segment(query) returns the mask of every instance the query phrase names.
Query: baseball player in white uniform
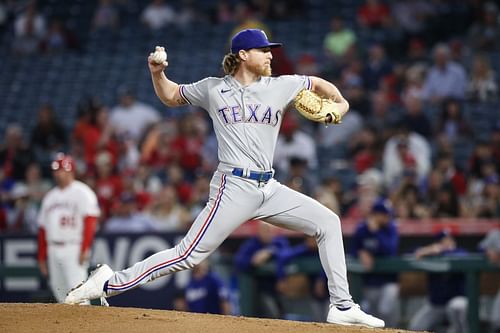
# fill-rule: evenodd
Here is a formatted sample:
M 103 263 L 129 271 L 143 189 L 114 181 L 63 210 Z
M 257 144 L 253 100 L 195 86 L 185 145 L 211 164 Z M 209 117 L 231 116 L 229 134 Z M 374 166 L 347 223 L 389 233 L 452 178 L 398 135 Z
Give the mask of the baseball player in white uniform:
M 100 213 L 96 195 L 87 185 L 74 179 L 75 162 L 70 156 L 60 153 L 51 165 L 57 186 L 49 191 L 43 198 L 38 218 L 39 227 L 38 238 L 38 259 L 40 269 L 43 275 L 49 278 L 49 283 L 54 295 L 58 302 L 62 303 L 70 289 L 88 276 L 89 256 L 98 217 Z
M 226 76 L 220 78 L 210 77 L 191 84 L 178 84 L 168 79 L 164 72 L 168 62 L 157 63 L 155 54 L 151 54 L 148 61 L 154 88 L 157 95 L 164 104 L 173 107 L 189 104 L 201 107 L 207 111 L 211 117 L 218 142 L 218 156 L 220 163 L 211 180 L 209 200 L 181 242 L 173 248 L 159 252 L 124 270 L 113 272 L 106 264 L 97 268 L 88 280 L 68 294 L 66 303 L 75 304 L 85 300 L 113 296 L 134 288 L 164 275 L 193 267 L 209 256 L 238 226 L 251 219 L 258 219 L 279 226 L 303 232 L 317 239 L 321 263 L 327 275 L 331 302 L 327 322 L 348 325 L 357 324 L 372 327 L 384 327 L 383 321 L 365 313 L 353 301 L 349 292 L 340 221 L 337 215 L 316 201 L 277 182 L 273 177 L 272 161 L 282 117 L 300 90 L 309 89 L 338 101 L 339 109 L 346 113 L 349 105 L 334 85 L 318 77 L 291 75 L 271 77 L 271 48 L 280 47 L 280 43 L 270 43 L 262 30 L 249 29 L 238 32 L 232 39 L 230 52 L 224 57 L 223 66 Z M 164 48 L 157 47 L 157 53 Z

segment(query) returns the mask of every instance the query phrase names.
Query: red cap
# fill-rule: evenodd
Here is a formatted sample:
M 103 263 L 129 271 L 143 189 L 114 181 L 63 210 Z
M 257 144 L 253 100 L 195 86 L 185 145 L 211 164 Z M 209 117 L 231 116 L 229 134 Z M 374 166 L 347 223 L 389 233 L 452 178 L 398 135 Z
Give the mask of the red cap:
M 67 172 L 74 171 L 75 169 L 75 163 L 74 159 L 70 156 L 63 153 L 59 153 L 55 156 L 57 157 L 52 161 L 51 166 L 51 170 L 56 171 L 62 169 Z

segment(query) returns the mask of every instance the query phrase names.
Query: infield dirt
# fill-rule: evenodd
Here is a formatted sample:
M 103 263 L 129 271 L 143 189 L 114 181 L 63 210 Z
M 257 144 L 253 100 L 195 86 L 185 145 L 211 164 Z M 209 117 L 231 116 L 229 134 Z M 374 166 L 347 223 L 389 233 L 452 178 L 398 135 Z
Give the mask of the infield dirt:
M 339 332 L 358 333 L 356 332 L 375 333 L 383 333 L 408 332 L 400 329 L 373 329 L 354 326 L 348 327 L 322 323 L 308 323 L 291 321 L 215 315 L 190 313 L 173 311 L 132 308 L 85 306 L 76 306 L 56 304 L 43 304 L 31 303 L 27 304 L 11 303 L 0 303 L 0 332 L 14 332 L 18 333 L 29 332 L 69 332 L 74 333 L 105 332 L 145 332 L 149 333 L 160 332 L 191 333 L 195 332 L 210 333 L 264 333 L 269 332 L 276 333 L 287 332 L 294 333 Z

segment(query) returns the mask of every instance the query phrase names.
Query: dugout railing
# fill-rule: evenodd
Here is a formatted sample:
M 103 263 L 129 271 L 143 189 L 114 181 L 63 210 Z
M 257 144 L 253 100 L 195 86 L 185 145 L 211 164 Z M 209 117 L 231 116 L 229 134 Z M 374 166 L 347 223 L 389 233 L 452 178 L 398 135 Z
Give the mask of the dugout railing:
M 428 272 L 437 273 L 447 273 L 451 272 L 464 273 L 466 281 L 466 296 L 468 300 L 468 316 L 470 333 L 480 333 L 479 310 L 479 280 L 481 272 L 500 272 L 500 265 L 492 265 L 482 254 L 472 254 L 465 258 L 433 258 L 417 259 L 413 256 L 405 256 L 376 260 L 374 267 L 370 272 L 379 273 Z M 238 277 L 240 289 L 240 308 L 242 315 L 252 316 L 253 312 L 256 292 L 255 288 L 254 277 L 276 274 L 276 267 L 274 263 L 270 263 L 250 273 L 240 273 Z M 351 292 L 354 299 L 359 302 L 362 290 L 362 277 L 367 271 L 358 261 L 352 258 L 347 258 L 347 265 Z M 302 273 L 308 274 L 319 273 L 321 269 L 319 259 L 303 258 L 297 258 L 290 262 L 285 269 L 287 274 Z

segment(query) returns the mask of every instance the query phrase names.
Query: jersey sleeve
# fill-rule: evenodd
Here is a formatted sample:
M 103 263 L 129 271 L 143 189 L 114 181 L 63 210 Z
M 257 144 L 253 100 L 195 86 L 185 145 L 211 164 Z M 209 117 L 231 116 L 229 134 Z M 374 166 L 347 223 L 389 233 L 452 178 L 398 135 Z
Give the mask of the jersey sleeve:
M 280 87 L 276 91 L 285 93 L 286 101 L 286 105 L 290 104 L 294 99 L 299 92 L 304 89 L 311 90 L 312 88 L 312 82 L 309 76 L 303 75 L 284 75 L 279 77 L 280 83 Z
M 183 84 L 179 85 L 179 92 L 183 99 L 189 104 L 201 107 L 205 109 L 208 109 L 209 100 L 208 96 L 212 79 L 213 78 L 206 78 L 195 83 L 187 84 Z
M 46 228 L 46 213 L 47 199 L 46 201 L 47 195 L 42 201 L 41 206 L 39 212 L 37 216 L 37 222 L 38 228 Z
M 86 216 L 99 217 L 100 215 L 100 209 L 98 203 L 97 197 L 91 189 L 87 187 L 83 187 L 81 193 L 81 199 L 79 203 L 80 207 L 80 212 L 82 216 Z

